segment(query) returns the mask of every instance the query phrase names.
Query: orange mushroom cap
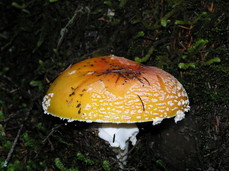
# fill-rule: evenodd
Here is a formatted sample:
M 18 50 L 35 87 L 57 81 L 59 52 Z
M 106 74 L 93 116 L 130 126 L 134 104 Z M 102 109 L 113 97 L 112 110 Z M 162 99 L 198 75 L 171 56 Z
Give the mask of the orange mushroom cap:
M 58 77 L 50 87 L 42 102 L 45 113 L 60 117 L 66 119 L 93 122 L 127 123 L 154 121 L 155 124 L 166 118 L 176 116 L 175 121 L 183 120 L 184 112 L 189 111 L 189 102 L 187 94 L 185 90 L 178 80 L 168 73 L 155 67 L 149 66 L 145 66 L 139 63 L 121 57 L 111 56 L 106 56 L 102 57 L 98 57 L 85 60 L 70 66 L 63 72 Z

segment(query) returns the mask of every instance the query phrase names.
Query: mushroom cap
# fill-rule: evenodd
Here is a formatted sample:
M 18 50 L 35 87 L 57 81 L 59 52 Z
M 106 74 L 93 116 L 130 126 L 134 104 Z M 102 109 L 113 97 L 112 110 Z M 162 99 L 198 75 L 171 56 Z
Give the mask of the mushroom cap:
M 44 112 L 71 121 L 75 120 L 91 122 L 129 123 L 152 121 L 155 124 L 159 123 L 165 118 L 175 117 L 176 122 L 184 118 L 184 112 L 189 111 L 189 101 L 186 91 L 178 80 L 168 73 L 158 68 L 150 66 L 145 66 L 141 64 L 122 57 L 110 56 L 103 56 L 85 60 L 70 66 L 66 70 L 60 74 L 50 87 L 42 102 Z

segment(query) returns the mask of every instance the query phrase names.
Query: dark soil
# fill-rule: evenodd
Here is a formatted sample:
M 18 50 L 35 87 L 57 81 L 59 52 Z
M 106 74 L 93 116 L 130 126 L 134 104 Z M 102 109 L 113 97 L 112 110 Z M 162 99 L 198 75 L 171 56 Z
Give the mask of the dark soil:
M 113 54 L 135 60 L 139 57 L 145 65 L 152 65 L 163 69 L 175 76 L 184 86 L 188 93 L 190 100 L 191 111 L 187 113 L 186 118 L 175 124 L 173 119 L 164 120 L 160 125 L 152 126 L 152 123 L 144 123 L 138 124 L 140 131 L 137 144 L 130 149 L 128 163 L 125 170 L 134 171 L 229 171 L 229 98 L 228 93 L 229 83 L 228 30 L 228 21 L 227 17 L 228 3 L 224 1 L 184 1 L 180 0 L 172 1 L 129 1 L 125 0 L 115 1 L 104 1 L 88 0 L 84 1 L 36 0 L 28 1 L 20 0 L 14 1 L 2 0 L 0 4 L 0 166 L 1 170 L 49 170 L 77 170 L 81 171 L 118 170 L 118 162 L 109 145 L 98 137 L 96 125 L 76 121 L 71 123 L 43 114 L 41 102 L 51 82 L 69 65 L 91 57 Z M 7 161 L 7 166 L 3 165 Z

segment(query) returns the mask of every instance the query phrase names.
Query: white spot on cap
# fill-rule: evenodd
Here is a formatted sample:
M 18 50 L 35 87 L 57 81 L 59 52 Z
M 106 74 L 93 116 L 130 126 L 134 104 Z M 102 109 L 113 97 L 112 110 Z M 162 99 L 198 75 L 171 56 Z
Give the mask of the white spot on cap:
M 183 110 L 186 112 L 188 112 L 190 110 L 190 106 L 188 106 Z
M 180 82 L 177 82 L 177 89 L 180 90 L 182 89 L 182 86 Z
M 136 114 L 136 110 L 131 110 L 130 114 L 132 114 L 130 115 Z
M 177 107 L 170 109 L 173 111 L 179 108 Z
M 72 75 L 72 74 L 76 73 L 76 70 L 72 70 L 74 71 L 68 72 L 68 75 Z
M 103 122 L 103 120 L 99 119 L 98 119 L 94 122 Z
M 126 109 L 124 112 L 124 114 L 128 114 L 130 111 L 130 109 Z
M 178 110 L 176 114 L 176 117 L 174 118 L 175 122 L 176 123 L 181 120 L 185 118 L 185 115 L 183 111 L 179 110 Z
M 45 114 L 48 114 L 47 109 L 48 111 L 48 107 L 50 106 L 51 99 L 54 95 L 54 93 L 50 93 L 46 95 L 45 95 L 43 99 L 42 106 Z
M 72 122 L 76 120 L 73 119 L 67 119 L 67 122 Z M 63 119 L 65 119 L 64 117 Z
M 118 117 L 114 117 L 114 120 L 120 120 L 120 117 L 116 116 Z
M 172 106 L 175 104 L 171 101 L 168 101 L 168 103 L 171 107 Z
M 156 117 L 153 121 L 153 125 L 156 125 L 161 123 L 163 119 L 163 118 Z
M 159 115 L 159 113 L 154 112 L 153 115 Z
M 131 118 L 130 116 L 123 116 L 123 119 L 128 120 L 132 119 Z
M 92 87 L 90 87 L 90 89 L 89 87 L 87 91 L 91 91 L 92 89 Z
M 157 102 L 159 100 L 157 99 L 152 99 L 152 102 Z
M 136 112 L 141 113 L 143 113 L 143 111 L 144 110 L 140 109 Z
M 187 100 L 189 99 L 185 100 L 185 104 L 189 104 L 189 100 Z
M 182 96 L 187 97 L 187 95 L 186 91 L 182 91 Z
M 167 104 L 164 102 L 162 103 L 158 103 L 155 105 L 159 105 L 162 106 Z
M 155 93 L 154 96 L 157 96 L 155 97 L 159 96 L 159 93 Z
M 181 101 L 179 101 L 178 104 L 178 106 L 181 106 Z
M 85 75 L 91 75 L 95 73 L 96 72 L 89 72 Z

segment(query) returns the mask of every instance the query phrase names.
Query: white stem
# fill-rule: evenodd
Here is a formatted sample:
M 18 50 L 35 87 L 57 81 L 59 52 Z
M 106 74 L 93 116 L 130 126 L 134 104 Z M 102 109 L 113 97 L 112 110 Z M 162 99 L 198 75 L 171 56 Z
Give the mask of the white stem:
M 137 140 L 136 137 L 139 131 L 136 124 L 121 124 L 107 123 L 103 123 L 99 129 L 99 137 L 109 142 L 110 145 L 117 154 L 116 156 L 120 163 L 120 169 L 122 169 L 123 170 L 127 162 L 127 157 L 129 142 L 131 142 L 133 146 L 134 145 L 135 145 Z
M 125 166 L 127 163 L 127 159 L 128 155 L 127 155 L 129 147 L 129 141 L 126 142 L 126 147 L 123 151 L 121 148 L 114 148 L 113 151 L 117 154 L 116 157 L 117 158 L 119 162 L 119 166 L 121 170 L 124 170 Z

